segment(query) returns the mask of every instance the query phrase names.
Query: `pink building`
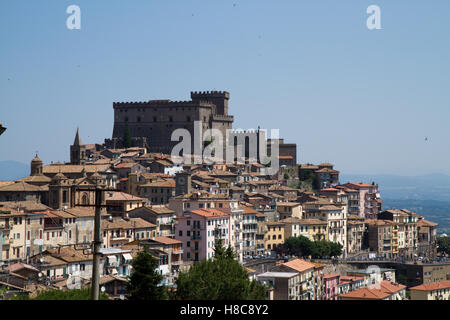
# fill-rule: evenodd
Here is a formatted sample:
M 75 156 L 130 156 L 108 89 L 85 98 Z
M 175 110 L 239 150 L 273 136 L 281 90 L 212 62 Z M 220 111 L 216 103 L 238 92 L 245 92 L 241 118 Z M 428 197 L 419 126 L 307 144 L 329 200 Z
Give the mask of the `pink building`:
M 323 285 L 322 296 L 322 300 L 338 300 L 338 296 L 339 292 L 338 291 L 339 281 L 340 275 L 338 274 L 325 274 L 323 277 Z
M 184 216 L 176 218 L 177 222 L 175 225 L 175 239 L 182 241 L 183 253 L 183 260 L 188 261 L 200 261 L 204 259 L 211 259 L 214 255 L 214 245 L 216 240 L 220 239 L 225 247 L 231 244 L 231 227 L 229 214 L 217 209 L 200 209 L 188 211 Z
M 356 214 L 367 219 L 377 219 L 378 214 L 381 210 L 381 203 L 382 205 L 380 194 L 378 190 L 378 185 L 374 183 L 373 184 L 359 183 L 349 183 L 342 185 L 338 186 L 338 188 L 346 188 L 356 190 L 359 192 L 359 212 L 348 212 L 351 214 Z

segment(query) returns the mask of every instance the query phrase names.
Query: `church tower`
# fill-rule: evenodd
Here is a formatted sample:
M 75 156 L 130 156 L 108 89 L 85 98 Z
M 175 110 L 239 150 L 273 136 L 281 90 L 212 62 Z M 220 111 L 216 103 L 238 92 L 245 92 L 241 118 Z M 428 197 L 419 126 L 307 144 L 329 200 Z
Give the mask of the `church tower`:
M 36 155 L 36 157 L 32 159 L 31 164 L 31 171 L 30 176 L 35 176 L 42 175 L 43 173 L 43 163 L 41 159 Z
M 78 165 L 84 165 L 86 160 L 86 146 L 82 145 L 80 137 L 78 127 L 77 130 L 75 138 L 73 145 L 70 146 L 70 160 L 71 164 Z

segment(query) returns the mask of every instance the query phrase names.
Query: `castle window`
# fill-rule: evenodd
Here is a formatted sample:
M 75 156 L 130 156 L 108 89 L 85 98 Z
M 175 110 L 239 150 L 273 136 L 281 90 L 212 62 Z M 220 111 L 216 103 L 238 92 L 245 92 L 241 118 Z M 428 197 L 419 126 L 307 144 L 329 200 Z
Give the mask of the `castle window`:
M 157 117 L 153 117 L 153 122 L 157 122 Z
M 128 117 L 125 117 L 125 122 L 128 122 Z
M 137 122 L 141 122 L 141 117 L 139 115 L 137 118 Z
M 169 122 L 173 122 L 173 117 L 171 115 L 169 118 Z
M 191 117 L 189 116 L 187 116 L 187 121 L 190 122 L 191 121 Z

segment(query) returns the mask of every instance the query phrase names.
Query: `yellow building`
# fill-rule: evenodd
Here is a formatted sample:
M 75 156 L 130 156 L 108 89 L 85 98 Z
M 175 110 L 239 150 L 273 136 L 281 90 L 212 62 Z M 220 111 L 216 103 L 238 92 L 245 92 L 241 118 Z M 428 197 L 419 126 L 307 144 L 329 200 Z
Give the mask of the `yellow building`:
M 278 222 L 267 222 L 266 224 L 267 230 L 265 238 L 265 249 L 269 251 L 273 250 L 278 246 L 284 244 L 284 227 L 285 227 L 284 223 Z
M 299 219 L 300 229 L 300 234 L 305 236 L 307 237 L 312 241 L 320 240 L 324 240 L 328 241 L 329 240 L 328 233 L 328 225 L 327 221 L 325 221 L 317 219 L 301 219 L 300 221 Z

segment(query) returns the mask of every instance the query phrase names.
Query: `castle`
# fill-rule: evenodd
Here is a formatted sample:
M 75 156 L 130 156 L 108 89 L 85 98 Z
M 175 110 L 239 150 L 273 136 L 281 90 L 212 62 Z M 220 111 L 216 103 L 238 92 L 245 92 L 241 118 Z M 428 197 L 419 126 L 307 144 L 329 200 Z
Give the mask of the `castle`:
M 206 91 L 204 92 L 190 92 L 191 101 L 152 100 L 143 102 L 113 102 L 114 114 L 114 125 L 112 139 L 105 139 L 105 147 L 110 148 L 137 147 L 146 147 L 149 152 L 158 152 L 170 154 L 172 149 L 179 141 L 171 141 L 171 135 L 174 130 L 181 128 L 188 129 L 193 140 L 194 134 L 194 121 L 200 121 L 203 132 L 209 129 L 219 129 L 225 137 L 227 129 L 231 130 L 234 119 L 228 112 L 228 102 L 230 95 L 227 91 Z

